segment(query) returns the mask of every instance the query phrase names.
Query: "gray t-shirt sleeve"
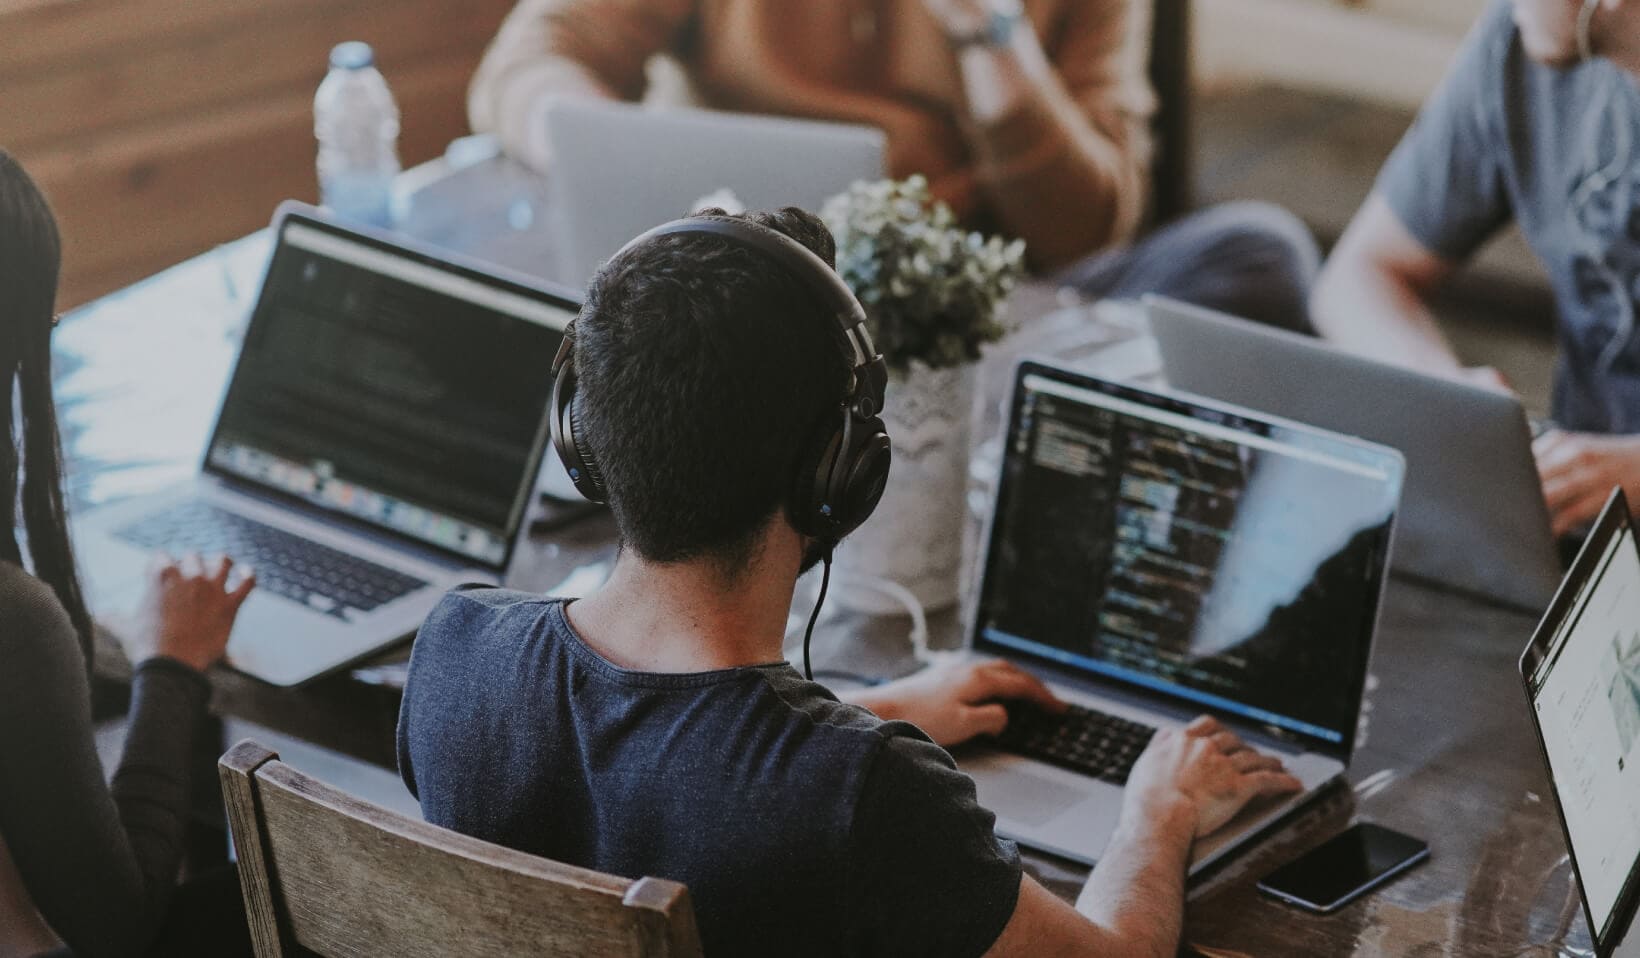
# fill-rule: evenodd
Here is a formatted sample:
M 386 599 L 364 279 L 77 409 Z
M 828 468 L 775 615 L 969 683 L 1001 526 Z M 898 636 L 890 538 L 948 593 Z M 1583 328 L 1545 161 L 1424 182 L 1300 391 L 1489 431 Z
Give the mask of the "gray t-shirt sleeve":
M 979 957 L 995 942 L 1014 912 L 1022 877 L 1017 847 L 994 834 L 994 815 L 978 804 L 974 784 L 941 748 L 914 732 L 887 738 L 868 767 L 857 804 L 851 838 L 859 955 Z
M 0 704 L 0 823 L 0 828 L 28 892 L 48 923 L 79 958 L 132 954 L 141 951 L 160 923 L 175 886 L 189 807 L 188 769 L 197 728 L 210 694 L 203 677 L 179 663 L 161 659 L 142 664 L 134 674 L 127 743 L 111 787 L 105 782 L 94 744 L 88 679 L 75 632 L 55 595 L 41 583 L 0 562 Z
M 1508 152 L 1502 118 L 1503 69 L 1515 29 L 1509 0 L 1495 0 L 1467 37 L 1446 76 L 1381 170 L 1374 188 L 1422 246 L 1450 261 L 1463 261 L 1512 217 L 1505 175 Z

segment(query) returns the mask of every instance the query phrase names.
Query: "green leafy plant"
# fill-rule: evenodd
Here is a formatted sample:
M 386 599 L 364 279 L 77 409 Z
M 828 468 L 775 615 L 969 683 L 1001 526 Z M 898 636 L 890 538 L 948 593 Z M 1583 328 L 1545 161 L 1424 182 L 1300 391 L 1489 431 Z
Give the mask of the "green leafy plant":
M 932 198 L 922 175 L 902 180 L 859 181 L 824 204 L 820 215 L 837 240 L 837 270 L 863 304 L 874 341 L 892 370 L 905 373 L 914 359 L 934 368 L 953 367 L 977 360 L 983 344 L 999 340 L 1007 330 L 1003 322 L 1006 297 L 1023 275 L 1024 241 L 1009 241 L 959 229 L 949 206 Z

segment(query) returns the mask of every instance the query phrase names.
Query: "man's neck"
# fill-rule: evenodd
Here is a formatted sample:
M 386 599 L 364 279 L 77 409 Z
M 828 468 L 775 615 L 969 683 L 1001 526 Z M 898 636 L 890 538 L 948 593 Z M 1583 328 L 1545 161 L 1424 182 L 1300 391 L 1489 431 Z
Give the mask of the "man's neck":
M 773 548 L 767 541 L 748 569 L 731 578 L 711 560 L 665 564 L 648 562 L 626 550 L 618 560 L 608 582 L 594 594 L 569 606 L 568 616 L 582 639 L 615 664 L 635 670 L 666 673 L 707 671 L 779 661 L 801 552 Z

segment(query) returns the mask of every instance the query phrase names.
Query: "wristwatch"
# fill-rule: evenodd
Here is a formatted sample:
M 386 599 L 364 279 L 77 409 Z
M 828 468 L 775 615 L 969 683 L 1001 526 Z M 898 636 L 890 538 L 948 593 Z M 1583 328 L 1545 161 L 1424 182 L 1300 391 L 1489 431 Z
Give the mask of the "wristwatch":
M 953 48 L 960 50 L 976 46 L 998 48 L 1009 46 L 1015 30 L 1025 16 L 1021 0 L 991 0 L 987 5 L 989 12 L 973 29 L 966 32 L 948 34 L 949 41 Z

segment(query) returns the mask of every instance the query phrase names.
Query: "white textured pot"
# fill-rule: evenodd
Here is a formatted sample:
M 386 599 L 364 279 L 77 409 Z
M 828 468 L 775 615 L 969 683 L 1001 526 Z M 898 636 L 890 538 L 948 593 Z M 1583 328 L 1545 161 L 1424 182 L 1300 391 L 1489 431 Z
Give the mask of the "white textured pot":
M 883 418 L 892 444 L 893 464 L 883 499 L 871 518 L 838 547 L 834 587 L 838 604 L 860 611 L 887 613 L 901 611 L 904 605 L 880 588 L 871 588 L 870 580 L 887 580 L 909 590 L 928 611 L 950 607 L 958 600 L 965 528 L 971 421 L 977 377 L 976 364 L 937 370 L 915 362 L 906 375 L 891 375 Z

